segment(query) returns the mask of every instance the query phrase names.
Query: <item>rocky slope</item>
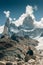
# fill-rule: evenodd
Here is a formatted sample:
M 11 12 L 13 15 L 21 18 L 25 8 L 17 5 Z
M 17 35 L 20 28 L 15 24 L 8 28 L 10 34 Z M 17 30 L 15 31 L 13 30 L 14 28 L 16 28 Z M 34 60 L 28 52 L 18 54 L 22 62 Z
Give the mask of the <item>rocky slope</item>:
M 26 51 L 27 51 L 29 45 L 30 46 L 31 46 L 33 50 L 35 50 L 36 52 L 35 46 L 39 45 L 38 44 L 38 41 L 36 40 L 31 39 L 25 36 L 26 37 L 19 37 L 15 35 L 12 35 L 11 38 L 7 36 L 2 36 L 0 39 L 0 60 L 4 60 L 2 59 L 6 60 L 10 60 L 13 61 L 17 59 L 15 58 L 18 58 L 20 60 L 24 59 Z M 12 59 L 13 59 L 14 60 L 12 60 Z
M 6 63 L 12 63 L 12 65 L 43 65 L 43 54 L 42 56 L 40 51 L 39 51 L 35 48 L 38 44 L 38 41 L 37 40 L 33 40 L 33 39 L 26 37 L 28 36 L 23 37 L 19 37 L 13 34 L 11 38 L 8 36 L 2 36 L 0 39 L 0 65 L 1 63 L 3 64 L 4 63 L 6 65 Z M 31 59 L 27 62 L 25 62 L 25 55 L 27 51 L 29 46 L 31 46 L 31 47 L 34 52 L 35 57 L 36 55 L 36 60 L 32 59 Z M 39 53 L 40 53 L 41 54 L 39 54 Z M 3 61 L 4 62 L 2 62 L 2 61 Z

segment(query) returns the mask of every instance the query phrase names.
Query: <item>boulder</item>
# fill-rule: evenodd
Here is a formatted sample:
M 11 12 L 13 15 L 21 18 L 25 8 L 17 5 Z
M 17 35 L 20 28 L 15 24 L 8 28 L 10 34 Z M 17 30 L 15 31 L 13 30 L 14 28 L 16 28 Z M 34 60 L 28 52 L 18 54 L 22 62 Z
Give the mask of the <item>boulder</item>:
M 18 62 L 17 65 L 23 65 L 22 62 Z
M 30 64 L 34 65 L 35 64 L 35 60 L 33 59 L 31 59 L 27 62 Z
M 5 48 L 9 48 L 13 46 L 11 43 L 7 43 L 9 44 L 5 44 L 4 48 L 5 46 Z
M 6 65 L 2 62 L 0 62 L 0 65 Z
M 14 65 L 10 62 L 7 62 L 6 65 Z

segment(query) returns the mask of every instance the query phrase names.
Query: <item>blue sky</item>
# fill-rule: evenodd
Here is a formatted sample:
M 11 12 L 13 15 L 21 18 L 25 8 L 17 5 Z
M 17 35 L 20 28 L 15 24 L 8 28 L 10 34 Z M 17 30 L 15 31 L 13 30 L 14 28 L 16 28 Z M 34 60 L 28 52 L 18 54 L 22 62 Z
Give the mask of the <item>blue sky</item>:
M 5 23 L 6 19 L 5 14 L 2 12 L 5 11 L 9 10 L 11 12 L 11 16 L 10 17 L 18 19 L 21 15 L 22 14 L 25 12 L 27 4 L 28 5 L 30 5 L 34 7 L 35 6 L 37 6 L 38 10 L 37 8 L 37 12 L 36 10 L 34 13 L 36 20 L 40 20 L 43 16 L 43 0 L 0 0 L 0 25 L 3 25 Z

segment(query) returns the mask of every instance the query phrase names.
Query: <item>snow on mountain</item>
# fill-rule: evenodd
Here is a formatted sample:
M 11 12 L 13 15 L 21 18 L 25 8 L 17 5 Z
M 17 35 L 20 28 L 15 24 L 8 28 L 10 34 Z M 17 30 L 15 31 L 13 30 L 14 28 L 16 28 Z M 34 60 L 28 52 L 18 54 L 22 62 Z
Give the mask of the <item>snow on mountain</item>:
M 43 31 L 43 28 L 35 28 L 34 23 L 33 25 L 34 21 L 30 15 L 29 15 L 25 17 L 23 21 L 23 24 L 17 27 L 14 23 L 11 22 L 13 21 L 9 22 L 11 21 L 7 18 L 4 28 L 4 31 L 5 35 L 7 30 L 7 34 L 9 35 L 12 35 L 14 33 L 20 36 L 28 35 L 29 37 L 33 38 L 39 36 L 40 36 Z
M 39 41 L 38 46 L 35 47 L 39 50 L 43 50 L 43 37 L 40 37 L 35 39 Z
M 40 36 L 43 31 L 43 28 L 35 28 L 33 23 L 34 21 L 29 15 L 26 17 L 25 18 L 22 25 L 18 26 L 18 27 L 13 23 L 11 21 L 11 24 L 9 19 L 8 18 L 5 24 L 6 27 L 4 28 L 8 27 L 7 28 L 6 30 L 8 30 L 8 33 L 9 35 L 14 33 L 20 36 L 28 35 L 29 36 L 32 38 L 39 36 Z
M 6 28 L 6 31 L 8 29 L 8 32 L 10 35 L 11 33 L 16 33 L 20 35 L 21 34 L 21 35 L 24 35 L 25 34 L 29 35 L 30 37 L 33 37 L 33 38 L 38 36 L 40 36 L 43 31 L 43 18 L 38 22 L 35 20 L 34 11 L 33 7 L 28 5 L 28 6 L 26 6 L 26 10 L 25 13 L 22 14 L 17 20 L 11 20 L 11 18 L 10 18 L 10 12 L 9 11 L 6 11 L 4 12 L 7 18 L 9 18 L 9 19 L 7 19 L 6 23 L 5 23 L 5 26 L 7 26 L 5 27 Z M 10 20 L 9 19 L 10 19 Z M 10 20 L 11 20 L 11 21 Z M 7 28 L 6 27 L 7 27 Z
M 36 21 L 35 19 L 34 23 L 34 26 L 37 28 L 43 28 L 43 19 L 42 17 L 40 21 Z
M 23 23 L 25 19 L 25 18 L 29 16 L 30 18 L 30 19 L 34 20 L 35 18 L 33 14 L 34 10 L 33 12 L 33 7 L 28 5 L 27 7 L 26 5 L 26 9 L 25 13 L 24 13 L 16 20 L 12 22 L 18 27 L 22 25 L 23 25 Z
M 4 25 L 2 26 L 0 26 L 0 34 L 2 34 L 4 29 Z

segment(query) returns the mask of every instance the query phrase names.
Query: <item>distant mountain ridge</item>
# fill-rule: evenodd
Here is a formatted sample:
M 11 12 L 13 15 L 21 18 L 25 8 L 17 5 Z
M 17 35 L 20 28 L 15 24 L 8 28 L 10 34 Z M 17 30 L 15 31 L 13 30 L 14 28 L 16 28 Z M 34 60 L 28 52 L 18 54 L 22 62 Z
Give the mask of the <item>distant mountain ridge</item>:
M 18 26 L 18 27 L 11 21 L 10 20 L 8 17 L 7 19 L 4 26 L 0 29 L 2 29 L 2 33 L 0 30 L 0 36 L 1 34 L 5 35 L 12 36 L 13 33 L 14 35 L 14 33 L 18 35 L 19 36 L 23 36 L 23 38 L 26 34 L 27 35 L 32 38 L 36 37 L 41 35 L 43 31 L 43 28 L 35 28 L 33 22 L 34 22 L 32 18 L 29 16 L 27 16 L 24 20 L 22 25 Z

